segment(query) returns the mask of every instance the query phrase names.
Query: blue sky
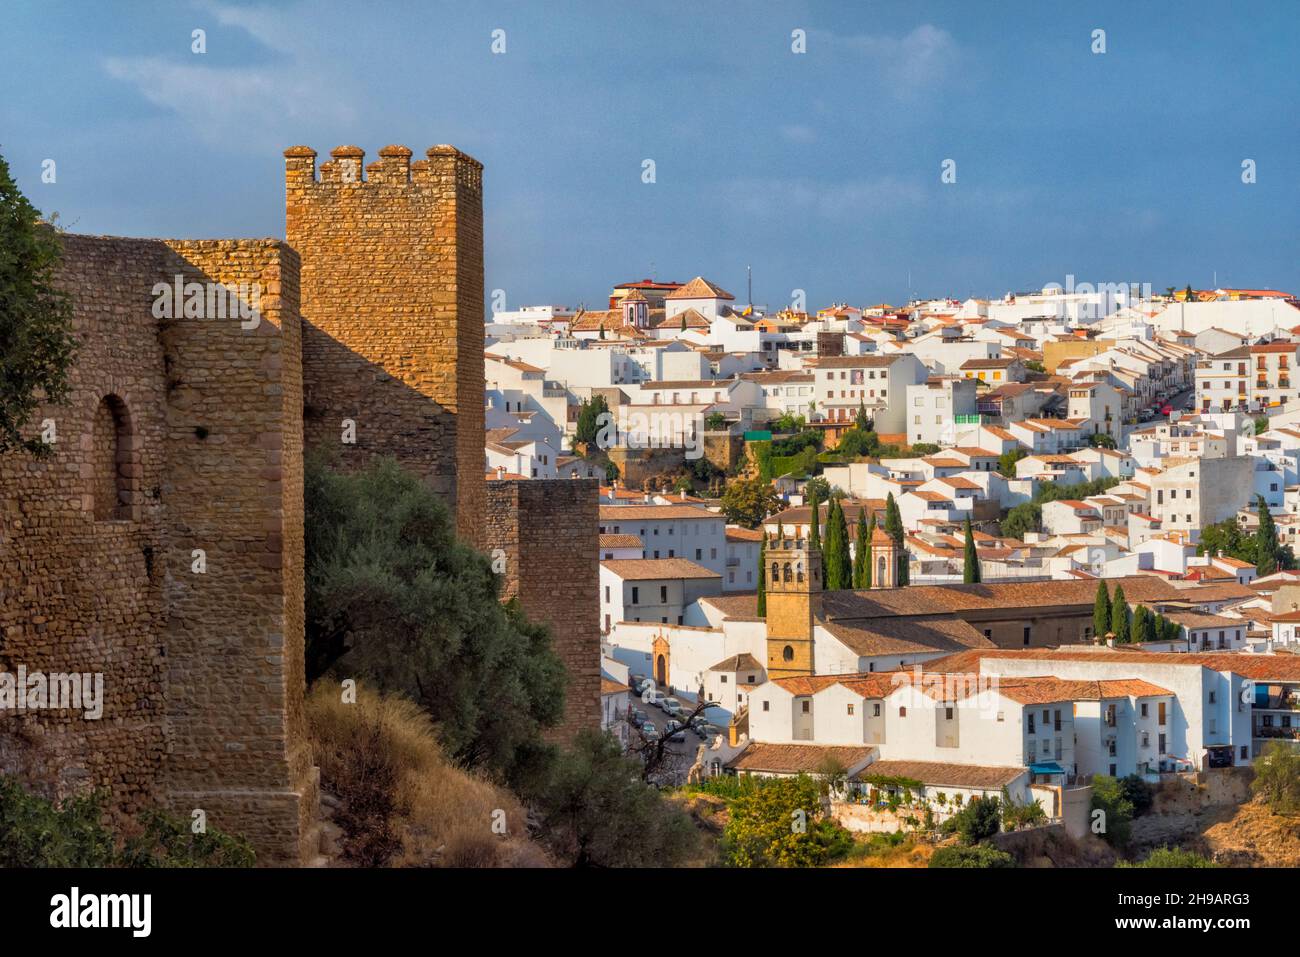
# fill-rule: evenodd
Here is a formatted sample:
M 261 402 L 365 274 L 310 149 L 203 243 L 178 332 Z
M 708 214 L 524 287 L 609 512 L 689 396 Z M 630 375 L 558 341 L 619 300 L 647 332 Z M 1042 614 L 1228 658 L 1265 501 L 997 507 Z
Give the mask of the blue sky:
M 904 300 L 908 295 L 988 295 L 1064 282 L 1150 282 L 1155 289 L 1184 284 L 1300 289 L 1300 20 L 1294 0 L 1242 4 L 1006 3 L 616 3 L 61 3 L 8 3 L 0 53 L 0 149 L 32 201 L 76 232 L 197 238 L 283 235 L 283 148 L 303 142 L 322 152 L 349 142 L 374 155 L 384 144 L 454 144 L 485 163 L 487 289 L 505 289 L 507 304 L 601 302 L 612 283 L 647 276 L 683 281 L 700 273 L 744 298 L 746 264 L 753 264 L 755 301 L 778 307 L 803 288 L 810 306 Z M 193 29 L 207 30 L 207 53 L 190 52 Z M 41 162 L 57 162 L 57 183 L 41 183 Z M 1256 161 L 1257 183 L 1241 183 L 1244 159 Z M 505 29 L 506 53 L 491 52 L 492 30 Z M 956 183 L 939 182 L 945 159 L 956 161 Z M 806 31 L 807 53 L 790 51 L 795 29 Z M 1106 53 L 1091 52 L 1095 29 L 1105 30 Z M 656 182 L 642 183 L 644 159 L 654 159 Z

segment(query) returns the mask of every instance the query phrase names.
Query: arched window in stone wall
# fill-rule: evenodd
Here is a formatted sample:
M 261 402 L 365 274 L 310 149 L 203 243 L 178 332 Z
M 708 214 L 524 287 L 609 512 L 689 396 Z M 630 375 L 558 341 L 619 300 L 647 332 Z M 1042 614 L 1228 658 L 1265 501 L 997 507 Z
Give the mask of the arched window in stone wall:
M 139 480 L 134 438 L 129 411 L 121 398 L 111 394 L 104 397 L 97 408 L 93 422 L 91 459 L 92 463 L 91 490 L 95 521 L 124 521 L 133 519 Z

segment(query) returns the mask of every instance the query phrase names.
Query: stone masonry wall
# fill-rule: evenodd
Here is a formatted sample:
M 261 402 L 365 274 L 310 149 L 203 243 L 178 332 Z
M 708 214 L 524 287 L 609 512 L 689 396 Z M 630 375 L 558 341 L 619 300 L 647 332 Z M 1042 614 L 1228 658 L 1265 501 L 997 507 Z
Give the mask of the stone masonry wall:
M 280 241 L 169 242 L 176 268 L 201 280 L 260 291 L 260 317 L 254 322 L 182 319 L 165 325 L 163 353 L 180 380 L 170 385 L 167 407 L 167 470 L 162 487 L 167 532 L 164 595 L 167 613 L 168 709 L 174 740 L 167 774 L 172 803 L 178 810 L 205 809 L 209 821 L 252 839 L 266 862 L 297 862 L 309 851 L 317 809 L 317 782 L 305 730 L 301 325 L 298 312 L 299 262 L 297 253 Z M 195 548 L 205 550 L 207 571 L 196 575 L 191 567 Z
M 61 285 L 74 295 L 74 329 L 80 344 L 67 404 L 40 409 L 25 432 L 35 436 L 47 418 L 55 428 L 54 453 L 41 460 L 22 454 L 0 455 L 0 629 L 0 669 L 103 674 L 104 711 L 100 720 L 87 720 L 82 712 L 0 712 L 0 773 L 15 775 L 46 796 L 59 798 L 91 786 L 106 788 L 112 810 L 127 816 L 160 797 L 162 768 L 167 748 L 162 594 L 164 525 L 161 486 L 165 469 L 165 386 L 161 347 L 150 311 L 150 289 L 160 275 L 166 248 L 154 241 L 66 236 Z M 116 471 L 121 451 L 128 519 L 95 520 L 97 495 L 102 514 L 114 513 L 101 497 L 116 486 L 115 475 L 100 475 L 95 465 Z M 127 441 L 109 451 L 96 449 L 95 422 L 115 419 L 103 400 L 115 396 Z
M 79 711 L 0 712 L 0 769 L 57 798 L 92 786 L 108 790 L 110 812 L 125 820 L 152 803 L 185 815 L 202 808 L 210 825 L 250 838 L 262 863 L 298 863 L 314 855 L 319 784 L 304 730 L 303 452 L 305 442 L 334 451 L 343 466 L 385 453 L 420 473 L 455 506 L 459 534 L 478 547 L 507 551 L 505 598 L 517 596 L 530 616 L 550 625 L 569 676 L 566 716 L 557 738 L 600 723 L 597 483 L 591 480 L 492 482 L 490 499 L 484 482 L 482 166 L 451 147 L 439 146 L 413 165 L 405 147 L 385 147 L 363 177 L 361 150 L 341 146 L 315 176 L 315 152 L 302 146 L 286 151 L 288 240 L 170 241 L 65 235 L 60 283 L 72 295 L 78 347 L 68 404 L 39 410 L 28 431 L 52 424 L 57 436 L 51 456 L 0 455 L 0 670 L 103 674 L 104 717 L 90 721 Z M 183 293 L 168 316 L 155 316 L 157 297 L 180 279 Z M 220 294 L 189 315 L 187 282 Z M 236 290 L 258 314 L 251 322 L 226 290 Z M 341 442 L 344 418 L 356 423 L 356 445 Z
M 554 645 L 568 672 L 565 718 L 552 735 L 558 740 L 567 739 L 582 728 L 600 728 L 600 685 L 598 483 L 590 478 L 565 480 L 516 480 L 487 482 L 487 549 L 502 549 L 505 559 L 503 598 L 518 597 L 528 617 L 551 626 Z
M 30 428 L 53 419 L 58 439 L 46 460 L 15 454 L 0 456 L 0 668 L 103 673 L 105 706 L 100 721 L 72 712 L 0 713 L 0 772 L 13 773 L 53 797 L 89 787 L 107 788 L 111 812 L 128 818 L 150 803 L 184 814 L 203 808 L 210 825 L 249 837 L 264 863 L 299 862 L 316 812 L 315 778 L 305 740 L 302 716 L 301 368 L 296 255 L 278 240 L 187 242 L 65 236 L 61 283 L 72 295 L 78 348 L 69 403 L 40 410 Z M 184 282 L 262 285 L 261 316 L 255 328 L 243 329 L 237 319 L 206 316 L 154 317 L 157 287 Z M 194 549 L 205 552 L 206 574 L 193 572 Z
M 449 146 L 429 148 L 426 160 L 410 163 L 411 150 L 395 145 L 380 150 L 380 160 L 363 170 L 364 152 L 355 146 L 337 147 L 315 176 L 316 151 L 299 145 L 286 151 L 286 236 L 302 257 L 302 306 L 307 445 L 337 452 L 341 464 L 362 463 L 374 455 L 391 455 L 420 474 L 455 507 L 459 534 L 472 543 L 482 545 L 484 492 L 484 426 L 482 164 Z M 356 423 L 355 445 L 341 443 L 344 418 Z

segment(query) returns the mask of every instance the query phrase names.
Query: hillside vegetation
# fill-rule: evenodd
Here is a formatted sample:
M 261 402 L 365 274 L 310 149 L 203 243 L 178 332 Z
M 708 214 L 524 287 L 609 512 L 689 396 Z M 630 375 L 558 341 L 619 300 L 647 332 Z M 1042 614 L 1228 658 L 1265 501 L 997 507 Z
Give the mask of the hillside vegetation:
M 548 855 L 527 836 L 525 812 L 512 793 L 448 762 L 426 714 L 415 704 L 398 696 L 384 696 L 364 686 L 357 687 L 355 703 L 345 703 L 341 684 L 321 679 L 307 697 L 307 721 L 323 788 L 338 796 L 340 806 L 334 818 L 343 831 L 341 864 L 360 866 L 526 867 L 550 865 Z

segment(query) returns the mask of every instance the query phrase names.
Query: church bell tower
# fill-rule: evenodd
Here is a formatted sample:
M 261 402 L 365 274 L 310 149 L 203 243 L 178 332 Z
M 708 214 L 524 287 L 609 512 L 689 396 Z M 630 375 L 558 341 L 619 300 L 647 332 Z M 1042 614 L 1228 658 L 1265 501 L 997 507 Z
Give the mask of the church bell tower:
M 820 551 L 808 548 L 807 541 L 793 536 L 770 542 L 766 554 L 766 591 L 767 671 L 769 679 L 814 674 L 813 633 L 815 619 L 820 611 L 823 585 L 822 558 Z

